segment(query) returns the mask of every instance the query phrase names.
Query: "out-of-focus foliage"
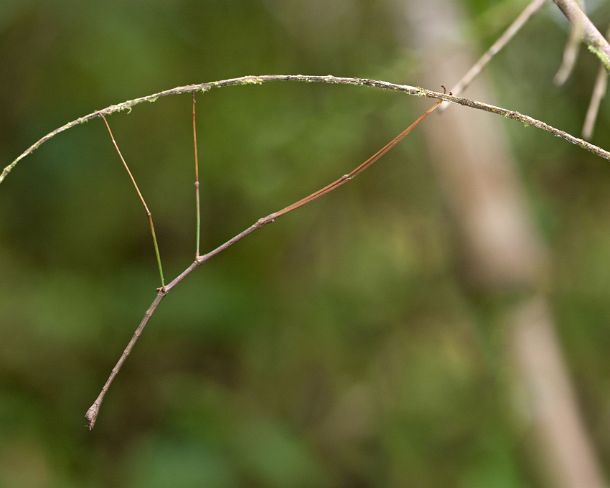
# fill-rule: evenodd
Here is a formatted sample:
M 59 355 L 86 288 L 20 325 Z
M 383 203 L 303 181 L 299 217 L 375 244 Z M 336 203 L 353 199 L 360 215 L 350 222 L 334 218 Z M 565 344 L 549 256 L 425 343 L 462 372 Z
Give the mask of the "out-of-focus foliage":
M 487 331 L 474 325 L 479 312 L 458 278 L 442 199 L 417 131 L 370 171 L 337 192 L 259 232 L 199 269 L 165 300 L 109 394 L 94 433 L 85 431 L 83 416 L 159 285 L 145 217 L 99 120 L 60 135 L 22 163 L 0 187 L 0 487 L 458 486 L 510 487 L 536 484 L 524 445 L 526 433 L 514 425 L 502 378 L 490 367 Z M 304 73 L 364 76 L 416 84 L 417 62 L 435 63 L 399 46 L 388 1 L 163 0 L 2 0 L 0 7 L 0 159 L 6 163 L 44 133 L 66 121 L 97 108 L 177 85 L 249 74 Z M 323 185 L 363 160 L 420 113 L 421 101 L 386 93 L 345 87 L 276 84 L 225 89 L 198 96 L 203 212 L 202 246 L 210 249 L 264 215 Z M 610 169 L 608 163 L 539 132 L 506 122 L 538 225 L 550 247 L 553 273 L 548 290 L 585 417 L 605 465 L 610 463 L 610 384 L 607 349 L 610 339 Z M 164 99 L 109 118 L 118 141 L 154 212 L 167 275 L 173 276 L 191 261 L 194 248 L 194 205 L 189 96 Z M 570 82 L 560 90 L 550 84 L 566 38 L 565 22 L 550 8 L 542 12 L 494 62 L 490 71 L 500 104 L 524 111 L 575 133 L 580 129 L 597 66 L 585 51 Z M 472 20 L 463 30 L 481 52 L 517 14 L 524 1 L 466 1 Z M 603 104 L 594 142 L 609 147 L 610 110 Z

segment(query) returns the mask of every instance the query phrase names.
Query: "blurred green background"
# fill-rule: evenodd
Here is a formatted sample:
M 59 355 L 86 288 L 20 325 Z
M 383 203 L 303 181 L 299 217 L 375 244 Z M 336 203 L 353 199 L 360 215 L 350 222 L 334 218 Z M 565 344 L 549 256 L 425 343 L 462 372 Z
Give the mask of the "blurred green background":
M 480 312 L 459 278 L 444 205 L 420 132 L 416 132 L 368 172 L 340 190 L 249 237 L 190 276 L 163 303 L 109 393 L 94 432 L 87 432 L 83 417 L 154 294 L 158 279 L 145 217 L 102 124 L 96 120 L 56 137 L 20 165 L 0 187 L 0 487 L 462 486 L 473 487 L 538 486 L 521 429 L 514 423 L 499 379 L 488 361 L 486 331 L 476 325 Z M 301 73 L 359 76 L 417 84 L 421 63 L 436 63 L 397 42 L 393 10 L 387 1 L 173 0 L 0 0 L 0 156 L 3 166 L 47 131 L 97 108 L 178 85 L 250 74 Z M 215 90 L 198 98 L 202 193 L 202 248 L 211 249 L 261 217 L 314 190 L 361 162 L 422 112 L 422 101 L 367 89 L 315 85 L 273 84 Z M 610 465 L 610 168 L 607 162 L 538 131 L 505 121 L 535 221 L 551 251 L 550 301 L 586 423 L 604 466 Z M 167 277 L 173 277 L 192 261 L 195 240 L 190 95 L 162 99 L 108 119 L 153 212 Z M 560 61 L 567 29 L 560 15 L 548 5 L 492 64 L 489 73 L 499 104 L 525 112 L 578 134 L 597 69 L 596 60 L 583 50 L 571 80 L 561 90 L 550 83 Z M 481 53 L 524 6 L 524 1 L 467 0 L 464 36 Z M 610 111 L 607 101 L 602 107 L 593 143 L 609 147 Z M 599 26 L 610 19 L 610 11 L 598 8 L 595 19 Z

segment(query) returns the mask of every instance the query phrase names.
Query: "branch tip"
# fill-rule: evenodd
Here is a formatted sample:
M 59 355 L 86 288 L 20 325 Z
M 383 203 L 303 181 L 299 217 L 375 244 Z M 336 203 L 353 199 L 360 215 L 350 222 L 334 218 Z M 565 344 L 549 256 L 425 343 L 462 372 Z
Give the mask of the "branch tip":
M 92 431 L 95 425 L 99 411 L 100 403 L 96 400 L 89 408 L 85 414 L 85 418 L 87 422 L 87 427 L 89 431 Z

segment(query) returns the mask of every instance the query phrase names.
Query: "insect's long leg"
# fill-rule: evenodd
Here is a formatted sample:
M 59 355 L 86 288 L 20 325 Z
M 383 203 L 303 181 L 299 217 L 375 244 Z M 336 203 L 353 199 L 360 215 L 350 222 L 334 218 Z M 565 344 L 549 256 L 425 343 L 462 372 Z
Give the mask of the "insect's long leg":
M 192 95 L 192 119 L 193 141 L 194 152 L 195 172 L 195 184 L 194 182 L 195 189 L 196 211 L 196 251 L 195 256 L 197 259 L 200 255 L 200 237 L 201 229 L 200 206 L 200 191 L 199 170 L 198 149 L 196 123 L 196 96 L 194 92 Z
M 161 282 L 161 287 L 165 287 L 165 282 L 158 243 L 156 236 L 155 228 L 151 212 L 143 196 L 135 179 L 120 150 L 106 118 L 102 115 L 103 120 L 107 129 L 113 145 L 123 165 L 126 170 L 146 213 L 151 233 Z
M 413 122 L 406 128 L 377 151 L 371 156 L 348 173 L 335 180 L 322 188 L 274 213 L 274 218 L 278 218 L 303 206 L 327 194 L 343 185 L 370 167 L 400 142 L 419 124 L 442 104 L 442 100 L 439 100 L 425 111 Z

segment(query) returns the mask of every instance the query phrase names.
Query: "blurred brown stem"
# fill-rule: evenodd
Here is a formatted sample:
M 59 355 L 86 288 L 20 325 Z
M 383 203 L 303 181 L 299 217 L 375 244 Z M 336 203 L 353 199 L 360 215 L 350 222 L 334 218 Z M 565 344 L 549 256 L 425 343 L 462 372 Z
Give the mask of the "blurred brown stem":
M 559 86 L 563 85 L 569 78 L 572 72 L 576 62 L 581 41 L 583 40 L 583 27 L 582 22 L 572 22 L 569 36 L 565 46 L 562 58 L 562 62 L 553 80 L 556 85 Z M 584 0 L 578 0 L 579 5 L 584 11 Z
M 452 220 L 465 289 L 472 292 L 473 304 L 486 303 L 485 307 L 477 306 L 487 321 L 499 326 L 493 333 L 502 332 L 511 346 L 504 358 L 515 387 L 514 396 L 523 407 L 520 424 L 532 432 L 530 445 L 540 464 L 539 474 L 550 486 L 564 488 L 601 488 L 606 484 L 584 421 L 555 332 L 553 320 L 544 292 L 548 286 L 549 264 L 544 241 L 539 237 L 528 207 L 524 189 L 504 131 L 497 119 L 487 120 L 475 115 L 468 116 L 462 111 L 448 111 L 442 120 L 434 121 L 443 128 L 427 124 L 423 130 Z M 406 30 L 403 19 L 398 32 L 408 31 L 410 46 L 421 51 L 426 58 L 452 61 L 423 64 L 422 77 L 429 80 L 446 79 L 462 72 L 472 63 L 467 40 L 460 38 L 464 18 L 459 3 L 448 0 L 428 0 L 411 8 L 406 19 L 410 23 Z M 477 87 L 477 97 L 493 98 L 492 88 L 482 76 Z M 496 374 L 500 374 L 495 365 L 490 364 Z M 493 353 L 502 353 L 502 349 L 494 348 Z M 404 0 L 394 0 L 401 6 Z
M 454 95 L 460 95 L 484 69 L 487 65 L 514 37 L 537 11 L 545 4 L 545 0 L 532 0 L 495 42 L 489 48 L 466 73 L 451 89 L 450 93 Z M 444 101 L 439 111 L 443 111 L 450 105 Z
M 603 64 L 600 63 L 589 106 L 586 115 L 582 133 L 584 139 L 589 140 L 592 138 L 601 102 L 606 93 L 607 87 L 608 73 Z M 610 27 L 609 27 L 606 34 L 606 38 L 610 38 Z
M 600 64 L 592 94 L 591 99 L 584 122 L 582 134 L 584 139 L 590 140 L 592 137 L 602 99 L 604 98 L 607 88 L 608 73 L 603 65 Z

